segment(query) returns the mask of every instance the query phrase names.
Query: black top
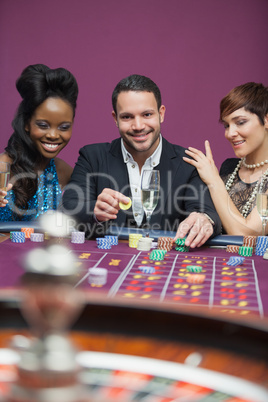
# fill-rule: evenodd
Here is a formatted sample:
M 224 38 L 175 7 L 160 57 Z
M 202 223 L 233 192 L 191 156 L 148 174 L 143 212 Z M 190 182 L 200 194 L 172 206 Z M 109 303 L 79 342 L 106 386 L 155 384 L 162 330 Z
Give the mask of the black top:
M 244 206 L 250 197 L 257 183 L 257 182 L 250 183 L 246 183 L 241 180 L 239 176 L 239 170 L 234 179 L 233 184 L 230 190 L 229 189 L 229 194 L 233 202 L 242 215 L 242 210 Z M 220 169 L 220 175 L 225 184 L 228 180 L 230 176 L 234 171 L 240 159 L 236 158 L 229 158 L 224 161 Z M 264 184 L 263 191 L 267 191 L 268 187 L 268 181 L 266 180 Z M 255 198 L 248 213 L 250 213 L 256 204 L 256 198 Z

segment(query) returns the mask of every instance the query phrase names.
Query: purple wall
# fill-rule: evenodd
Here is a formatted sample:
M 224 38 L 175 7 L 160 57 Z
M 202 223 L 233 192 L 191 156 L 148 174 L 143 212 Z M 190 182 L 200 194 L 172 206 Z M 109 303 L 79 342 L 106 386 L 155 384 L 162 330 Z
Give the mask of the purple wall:
M 268 32 L 267 16 L 268 12 L 268 0 L 262 0 L 110 0 L 44 0 L 0 0 L 0 42 L 1 54 L 0 65 L 1 127 L 0 148 L 2 152 L 12 131 L 11 122 L 20 98 L 15 88 L 15 80 L 28 64 L 43 63 L 53 68 L 62 66 L 68 68 L 77 78 L 80 90 L 77 113 L 71 143 L 59 155 L 73 166 L 77 158 L 79 148 L 88 143 L 110 141 L 119 135 L 111 116 L 111 94 L 114 87 L 121 78 L 133 73 L 147 75 L 159 85 L 167 111 L 161 132 L 169 141 L 186 146 L 190 145 L 203 148 L 203 141 L 209 138 L 218 167 L 225 158 L 234 155 L 225 138 L 223 129 L 218 123 L 219 101 L 232 87 L 250 81 L 262 82 L 268 86 L 267 70 L 268 60 L 267 44 Z

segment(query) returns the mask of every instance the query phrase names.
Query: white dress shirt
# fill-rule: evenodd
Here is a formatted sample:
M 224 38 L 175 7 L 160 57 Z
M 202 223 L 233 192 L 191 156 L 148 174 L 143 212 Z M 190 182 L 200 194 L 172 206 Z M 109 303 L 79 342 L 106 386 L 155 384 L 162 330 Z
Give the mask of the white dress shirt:
M 131 191 L 132 207 L 134 218 L 139 227 L 142 223 L 143 219 L 144 211 L 141 199 L 141 180 L 142 174 L 144 169 L 149 170 L 153 170 L 153 168 L 159 165 L 161 155 L 162 151 L 162 137 L 160 133 L 160 140 L 159 144 L 157 148 L 151 156 L 147 158 L 144 164 L 140 173 L 138 164 L 134 160 L 132 156 L 126 149 L 123 142 L 123 139 L 121 139 L 121 146 L 123 158 L 127 166 Z

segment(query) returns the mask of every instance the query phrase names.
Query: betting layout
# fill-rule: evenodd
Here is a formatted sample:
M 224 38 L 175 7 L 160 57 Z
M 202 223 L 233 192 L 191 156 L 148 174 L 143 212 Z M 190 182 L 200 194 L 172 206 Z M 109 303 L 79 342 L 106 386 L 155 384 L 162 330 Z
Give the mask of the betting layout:
M 107 297 L 113 297 L 117 295 L 130 299 L 146 300 L 151 299 L 161 302 L 178 303 L 182 305 L 196 305 L 219 309 L 225 313 L 245 315 L 254 314 L 263 317 L 263 307 L 258 282 L 258 278 L 253 259 L 249 257 L 244 258 L 242 263 L 235 266 L 228 264 L 230 260 L 230 253 L 226 253 L 219 256 L 214 256 L 204 251 L 198 250 L 186 253 L 173 250 L 167 251 L 162 261 L 150 260 L 150 252 L 139 252 L 130 248 L 125 243 L 114 247 L 108 252 L 91 246 L 89 250 L 73 250 L 79 262 L 83 264 L 83 274 L 77 284 L 96 290 L 100 289 L 106 292 Z M 106 283 L 100 284 L 90 283 L 88 270 L 93 267 L 105 268 L 108 273 Z M 202 283 L 189 283 L 189 275 L 194 276 L 189 271 L 189 267 L 198 267 L 205 279 Z
M 95 241 L 87 241 L 80 244 L 74 244 L 68 240 L 66 240 L 79 262 L 83 264 L 83 276 L 77 281 L 88 289 L 98 291 L 100 287 L 110 298 L 118 295 L 130 299 L 152 300 L 156 299 L 161 302 L 179 303 L 183 305 L 190 305 L 205 306 L 223 311 L 230 314 L 250 315 L 254 314 L 263 317 L 263 302 L 265 315 L 267 302 L 265 296 L 267 289 L 265 278 L 268 261 L 261 256 L 245 256 L 242 264 L 235 266 L 228 264 L 230 257 L 238 254 L 219 250 L 200 248 L 183 252 L 172 249 L 166 252 L 163 261 L 156 261 L 150 260 L 149 255 L 151 251 L 141 252 L 125 243 L 112 246 L 109 250 L 99 249 Z M 18 280 L 18 276 L 22 272 L 18 262 L 22 259 L 18 255 L 28 252 L 35 244 L 38 248 L 40 243 L 33 243 L 29 238 L 22 244 L 17 244 L 8 239 L 1 246 L 7 251 L 2 254 L 3 266 L 12 266 L 12 276 L 10 270 L 3 270 L 1 277 L 2 287 L 12 288 Z M 104 268 L 108 272 L 106 284 L 89 284 L 89 274 L 88 270 L 93 267 Z M 189 266 L 202 266 L 201 274 L 206 276 L 203 283 L 187 283 L 190 274 L 187 270 Z M 146 267 L 153 270 L 152 274 L 143 272 L 142 267 Z

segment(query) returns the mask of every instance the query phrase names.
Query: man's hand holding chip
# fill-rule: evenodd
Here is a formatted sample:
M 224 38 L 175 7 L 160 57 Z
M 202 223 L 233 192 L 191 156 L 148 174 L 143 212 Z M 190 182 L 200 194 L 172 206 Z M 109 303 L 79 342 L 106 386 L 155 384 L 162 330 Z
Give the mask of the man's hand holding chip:
M 111 189 L 105 188 L 98 197 L 95 206 L 94 210 L 94 214 L 98 222 L 104 222 L 112 219 L 116 219 L 119 209 L 128 209 L 131 205 L 131 200 L 127 197 L 121 193 Z

